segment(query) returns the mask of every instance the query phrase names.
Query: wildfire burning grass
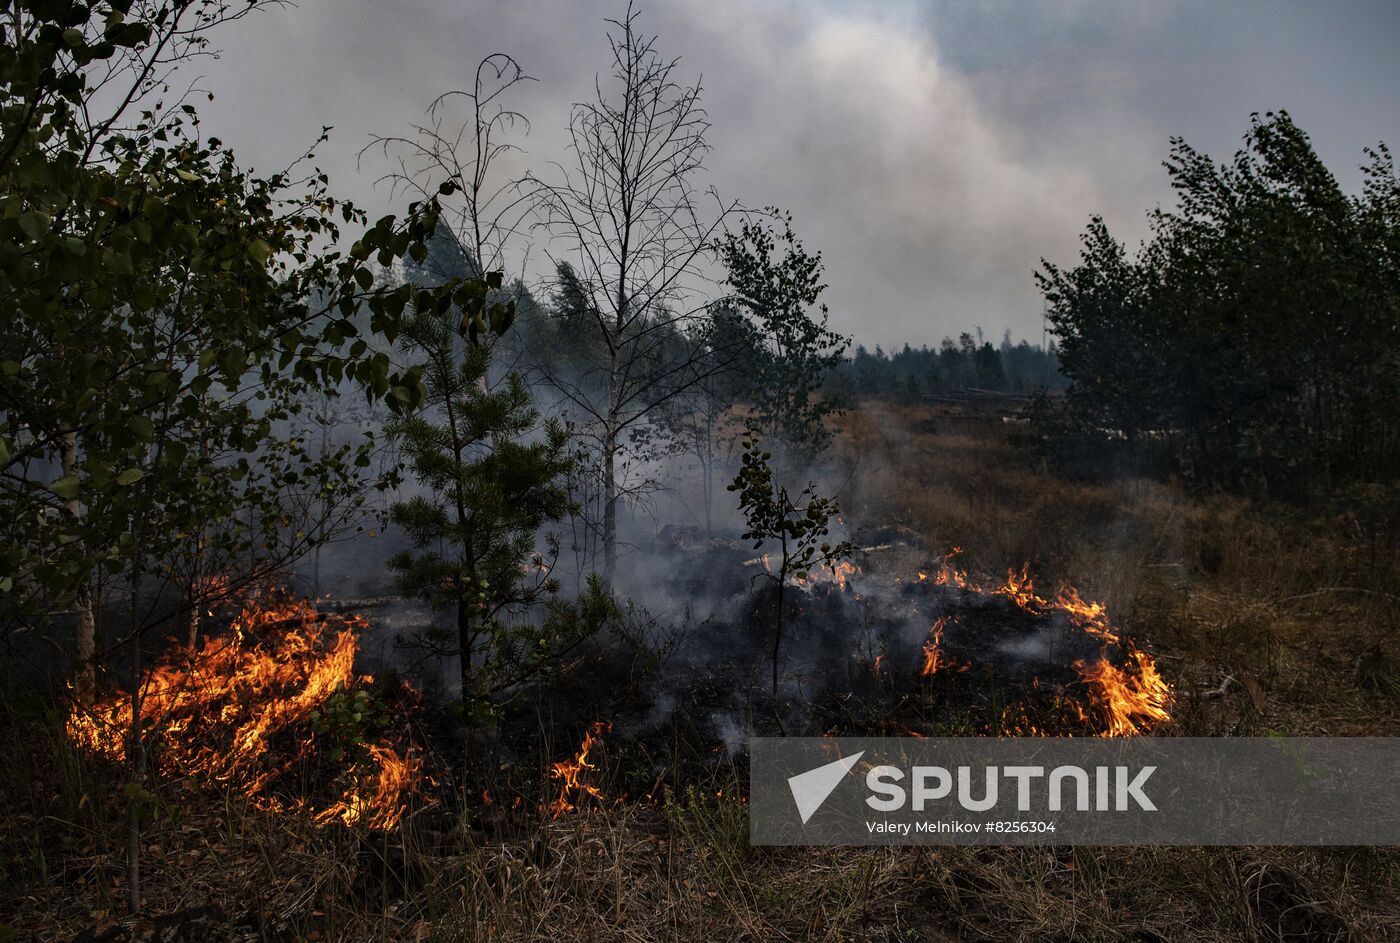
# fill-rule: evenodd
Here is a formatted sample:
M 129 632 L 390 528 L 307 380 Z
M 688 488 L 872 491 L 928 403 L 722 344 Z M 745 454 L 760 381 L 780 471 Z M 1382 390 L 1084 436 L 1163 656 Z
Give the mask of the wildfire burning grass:
M 273 589 L 244 601 L 227 635 L 207 639 L 199 649 L 176 646 L 144 675 L 140 692 L 143 736 L 164 775 L 187 776 L 204 785 L 231 787 L 250 798 L 257 809 L 276 812 L 300 811 L 322 824 L 334 822 L 383 830 L 397 826 L 411 803 L 425 798 L 424 787 L 431 784 L 421 754 L 379 735 L 362 740 L 358 729 L 374 720 L 387 724 L 389 717 L 371 717 L 373 702 L 366 692 L 374 677 L 353 672 L 358 633 L 368 624 L 361 615 L 322 614 L 313 602 Z M 84 752 L 115 762 L 124 762 L 131 734 L 132 697 L 118 690 L 91 707 L 74 704 L 67 719 L 67 737 Z M 602 789 L 588 781 L 597 768 L 588 755 L 612 726 L 603 720 L 592 724 L 574 756 L 551 764 L 548 776 L 559 784 L 556 797 L 541 807 L 552 819 L 573 811 L 584 798 L 603 799 Z M 323 722 L 339 697 L 341 718 L 356 725 L 349 737 Z M 319 800 L 306 793 L 307 780 L 329 781 L 336 796 Z M 400 708 L 410 710 L 417 706 L 416 693 L 403 682 Z M 482 802 L 493 804 L 487 792 Z
M 991 588 L 979 584 L 951 562 L 960 551 L 956 548 L 946 556 L 937 574 L 918 573 L 919 580 L 962 592 L 1004 597 L 1029 616 L 1049 619 L 1059 614 L 1084 635 L 1097 641 L 1103 649 L 1097 659 L 1077 658 L 1071 664 L 1088 689 L 1087 710 L 1071 699 L 1057 696 L 1057 701 L 1072 710 L 1082 722 L 1097 723 L 1101 737 L 1132 736 L 1148 732 L 1155 723 L 1169 721 L 1172 692 L 1150 656 L 1122 637 L 1109 620 L 1105 605 L 1083 599 L 1074 587 L 1062 587 L 1052 600 L 1037 594 L 1025 564 L 1020 571 L 1010 570 L 1004 582 Z M 943 616 L 935 621 L 923 650 L 922 676 L 928 678 L 957 664 L 942 656 L 942 639 L 951 617 Z M 1031 728 L 1020 732 L 1040 735 L 1041 729 Z M 1114 655 L 1124 663 L 1121 667 L 1113 662 Z
M 574 810 L 578 801 L 583 797 L 602 798 L 602 792 L 598 787 L 585 781 L 585 773 L 596 770 L 597 766 L 589 761 L 589 753 L 598 743 L 603 734 L 611 732 L 612 725 L 604 720 L 594 723 L 585 735 L 579 749 L 572 758 L 553 763 L 550 770 L 550 778 L 559 782 L 559 792 L 548 808 L 550 815 L 555 818 Z
M 0 936 L 44 939 L 528 940 L 555 936 L 603 940 L 865 939 L 1263 941 L 1400 939 L 1400 859 L 1389 849 L 1140 848 L 750 849 L 743 806 L 726 798 L 742 781 L 729 766 L 681 785 L 658 805 L 631 802 L 599 815 L 562 814 L 522 840 L 445 845 L 432 816 L 405 816 L 397 830 L 371 835 L 315 826 L 311 816 L 251 815 L 238 804 L 180 802 L 180 816 L 155 815 L 144 829 L 148 913 L 158 921 L 208 902 L 228 915 L 185 934 L 109 934 L 123 910 L 126 803 L 106 764 L 78 762 L 42 720 L 0 725 L 0 796 L 11 811 L 0 823 Z M 923 413 L 897 416 L 871 406 L 849 416 L 842 439 L 873 458 L 853 481 L 849 511 L 871 520 L 898 520 L 923 534 L 953 534 L 979 562 L 1028 559 L 1084 582 L 1171 660 L 1175 702 L 1149 697 L 1173 722 L 1127 712 L 1131 726 L 1191 735 L 1387 735 L 1400 721 L 1399 685 L 1370 686 L 1358 666 L 1392 672 L 1396 632 L 1397 554 L 1367 565 L 1366 547 L 1330 516 L 1318 526 L 1296 526 L 1284 512 L 1215 496 L 1198 499 L 1166 485 L 1090 486 L 1036 473 L 1007 450 L 1001 425 L 965 426 L 938 418 L 939 432 L 920 431 Z M 1024 579 L 979 581 L 988 594 L 967 592 L 974 580 L 948 563 L 947 585 L 938 584 L 939 566 L 901 585 L 929 618 L 910 636 L 908 654 L 877 654 L 875 672 L 958 692 L 978 681 L 958 634 L 984 630 L 973 610 L 936 637 L 934 603 L 966 597 L 986 617 L 1067 620 L 1105 657 L 1083 656 L 1084 672 L 1066 666 L 1076 696 L 1115 690 L 1129 702 L 1161 684 L 1154 662 L 1128 645 L 1101 605 L 1067 589 L 1040 600 Z M 193 655 L 163 659 L 145 686 L 151 741 L 190 738 L 159 732 L 163 715 L 211 733 L 209 760 L 259 713 L 251 703 L 267 685 L 205 702 L 209 708 L 157 711 L 160 669 L 184 670 Z M 86 731 L 101 756 L 121 758 L 126 715 L 116 697 L 69 730 Z M 565 765 L 578 783 L 603 783 L 598 731 L 591 728 Z M 286 747 L 307 737 L 310 712 L 258 737 L 273 754 L 259 770 L 278 769 Z M 325 660 L 352 620 L 314 619 L 319 641 L 293 643 Z M 597 800 L 564 790 L 569 780 L 563 769 L 546 792 L 583 811 Z M 263 794 L 293 808 L 292 771 L 268 781 Z M 1262 695 L 1220 680 L 1244 668 L 1258 676 Z M 848 575 L 844 607 L 876 574 Z M 840 588 L 817 581 L 806 601 L 814 606 Z M 236 644 L 248 651 L 274 643 L 247 630 Z M 892 570 L 905 573 L 931 549 L 921 546 Z M 1082 728 L 1111 734 L 1113 715 L 1104 714 Z M 344 790 L 331 790 L 313 813 L 344 801 Z M 153 754 L 162 769 L 177 770 L 168 747 Z M 386 869 L 381 849 L 392 847 L 398 863 Z M 370 779 L 378 766 L 369 755 L 359 762 Z M 928 642 L 936 656 L 925 679 Z
M 270 591 L 244 601 L 228 634 L 206 639 L 197 650 L 176 646 L 144 675 L 139 692 L 143 734 L 160 772 L 239 790 L 263 810 L 308 810 L 316 820 L 383 829 L 395 826 L 425 782 L 421 757 L 395 744 L 385 731 L 370 729 L 375 721 L 385 728 L 392 720 L 387 716 L 372 717 L 376 703 L 367 693 L 373 677 L 355 674 L 356 632 L 366 625 L 363 617 L 321 614 L 312 602 Z M 133 702 L 130 694 L 118 691 L 90 707 L 74 705 L 67 722 L 68 737 L 86 752 L 115 761 L 124 761 L 131 733 Z M 416 698 L 405 683 L 397 695 L 409 707 Z M 321 802 L 306 793 L 321 791 L 332 797 Z
M 269 590 L 244 601 L 227 634 L 209 638 L 197 649 L 176 646 L 144 675 L 139 693 L 143 735 L 160 773 L 238 790 L 262 810 L 307 812 L 315 821 L 384 829 L 395 827 L 429 781 L 420 752 L 379 728 L 390 722 L 367 692 L 374 678 L 355 674 L 356 633 L 368 624 L 360 615 L 322 614 L 312 602 Z M 1025 569 L 1010 572 L 1002 584 L 986 587 L 952 564 L 956 549 L 933 576 L 921 572 L 917 580 L 965 597 L 1003 598 L 1032 619 L 1064 618 L 1099 652 L 1072 662 L 1087 694 L 1081 701 L 1056 693 L 1055 705 L 1103 736 L 1133 736 L 1170 717 L 1171 692 L 1150 657 L 1125 640 L 1109 621 L 1105 607 L 1066 587 L 1051 600 L 1038 595 Z M 90 708 L 75 704 L 67 720 L 67 736 L 85 752 L 116 762 L 124 761 L 131 734 L 133 696 L 118 690 Z M 581 800 L 605 798 L 590 780 L 597 766 L 589 755 L 612 725 L 602 720 L 590 726 L 574 756 L 551 764 L 548 773 L 558 793 L 540 808 L 552 819 L 573 811 Z M 945 650 L 945 632 L 958 617 L 938 616 L 923 647 L 919 676 L 925 683 L 946 672 L 966 673 L 971 663 Z M 807 573 L 795 581 L 804 591 L 855 595 L 860 568 L 844 562 Z M 1006 709 L 1002 731 L 1039 735 L 1045 728 L 1025 719 L 1030 712 L 1022 705 Z M 402 684 L 400 708 L 411 710 L 417 702 L 413 690 Z
M 819 637 L 836 651 L 849 651 L 862 626 L 882 625 L 884 651 L 875 652 L 870 673 L 879 689 L 905 690 L 910 675 L 902 660 L 899 623 L 910 617 L 929 619 L 928 637 L 918 650 L 919 668 L 915 677 L 928 695 L 935 678 L 967 674 L 964 685 L 939 685 L 937 694 L 954 717 L 993 692 L 1012 698 L 997 722 L 978 727 L 984 733 L 1019 735 L 1076 735 L 1087 731 L 1106 737 L 1141 735 L 1170 720 L 1173 693 L 1152 659 L 1111 623 L 1105 604 L 1084 598 L 1075 587 L 1064 585 L 1050 598 L 1038 594 L 1027 565 L 1009 571 L 1001 582 L 978 580 L 952 562 L 962 551 L 956 547 L 938 564 L 908 580 L 864 573 L 854 561 L 842 561 L 788 576 L 788 584 L 803 592 L 790 602 L 794 636 Z M 772 561 L 765 555 L 743 561 L 773 576 Z M 815 673 L 837 683 L 840 669 L 829 661 Z M 754 626 L 763 630 L 764 602 L 753 607 Z M 879 552 L 907 544 L 897 543 L 868 548 Z M 907 733 L 925 735 L 906 726 Z M 769 593 L 768 609 L 776 602 Z

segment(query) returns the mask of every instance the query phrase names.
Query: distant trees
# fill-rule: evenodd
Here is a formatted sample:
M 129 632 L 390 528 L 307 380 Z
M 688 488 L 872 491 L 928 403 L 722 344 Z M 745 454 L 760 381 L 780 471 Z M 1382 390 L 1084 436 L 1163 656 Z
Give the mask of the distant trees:
M 877 346 L 874 351 L 858 345 L 853 355 L 834 369 L 828 386 L 840 393 L 913 401 L 926 396 L 974 389 L 994 392 L 1030 394 L 1039 390 L 1061 390 L 1067 381 L 1059 372 L 1058 349 L 1053 343 L 1044 348 L 1022 341 L 1013 344 L 1008 333 L 999 347 L 964 332 L 955 340 L 946 336 L 937 348 L 904 346 L 891 354 Z
M 699 471 L 705 531 L 713 531 L 715 504 L 714 484 L 717 468 L 729 453 L 743 425 L 734 411 L 750 376 L 745 367 L 755 349 L 755 332 L 741 313 L 726 299 L 712 305 L 706 318 L 693 325 L 683 340 L 693 348 L 698 368 L 696 380 L 653 412 L 647 425 L 638 430 L 633 440 L 641 455 L 658 459 L 671 456 L 692 457 Z
M 1163 381 L 1160 357 L 1151 342 L 1153 324 L 1148 309 L 1148 274 L 1128 258 L 1123 247 L 1112 238 L 1102 218 L 1093 218 L 1083 238 L 1082 264 L 1066 272 L 1047 263 L 1039 279 L 1050 306 L 1049 319 L 1059 340 L 1062 368 L 1071 382 L 1068 394 L 1073 411 L 1121 432 L 1131 447 L 1141 432 L 1157 423 Z
M 1400 187 L 1391 156 L 1384 146 L 1368 152 L 1363 193 L 1348 197 L 1316 155 L 1305 133 L 1283 112 L 1254 116 L 1242 149 L 1223 166 L 1175 138 L 1167 164 L 1178 204 L 1152 213 L 1153 239 L 1131 258 L 1096 217 L 1088 227 L 1079 264 L 1067 269 L 1045 262 L 1039 277 L 1071 386 L 1066 409 L 1079 426 L 1112 431 L 1134 444 L 1145 437 L 1170 449 L 1195 477 L 1301 495 L 1328 491 L 1344 481 L 1392 479 L 1400 467 L 1400 428 L 1394 404 L 1400 401 Z
M 704 315 L 693 289 L 705 256 L 734 206 L 700 190 L 696 182 L 707 150 L 708 121 L 700 102 L 700 88 L 677 78 L 677 61 L 662 58 L 654 39 L 637 31 L 637 12 L 630 6 L 609 35 L 612 60 L 611 83 L 598 83 L 595 99 L 574 105 L 570 123 L 570 164 L 553 180 L 534 179 L 545 228 L 566 253 L 557 266 L 562 316 L 585 331 L 568 339 L 584 353 L 565 369 L 547 357 L 539 358 L 544 377 L 586 422 L 581 432 L 595 443 L 602 477 L 602 575 L 610 582 L 617 568 L 617 507 L 627 485 L 620 474 L 630 434 L 656 410 L 706 375 L 706 359 L 682 339 L 686 330 Z M 708 212 L 701 206 L 707 195 L 714 205 Z

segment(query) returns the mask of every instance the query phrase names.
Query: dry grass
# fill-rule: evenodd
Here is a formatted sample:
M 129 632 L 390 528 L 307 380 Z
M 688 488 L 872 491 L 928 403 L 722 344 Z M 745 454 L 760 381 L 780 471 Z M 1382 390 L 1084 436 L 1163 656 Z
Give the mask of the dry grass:
M 744 807 L 735 801 L 694 793 L 659 804 L 594 809 L 500 839 L 436 835 L 420 821 L 388 838 L 319 829 L 295 818 L 258 815 L 207 797 L 178 820 L 160 816 L 147 827 L 147 913 L 172 916 L 213 901 L 221 913 L 183 925 L 184 936 L 157 936 L 157 920 L 129 921 L 136 939 L 243 940 L 913 940 L 1121 941 L 1126 940 L 1387 940 L 1400 935 L 1400 863 L 1391 852 L 1362 849 L 1044 849 L 1026 848 L 750 849 Z M 6 880 L 17 893 L 3 919 L 33 939 L 72 939 L 80 927 L 120 933 L 120 827 L 68 832 L 81 841 L 43 882 Z M 35 822 L 13 822 L 4 849 L 14 855 L 16 831 Z
M 298 817 L 255 813 L 233 797 L 187 791 L 182 783 L 165 782 L 145 829 L 146 913 L 191 918 L 130 923 L 136 939 L 365 940 L 765 940 L 1284 941 L 1400 939 L 1400 854 L 1388 849 L 1036 848 L 755 849 L 748 846 L 746 807 L 709 787 L 659 801 L 596 808 L 553 822 L 478 823 L 468 830 L 431 811 L 388 837 L 313 827 Z M 1025 561 L 1046 585 L 1066 580 L 1099 599 L 1156 654 L 1180 696 L 1176 734 L 1391 734 L 1397 730 L 1395 572 L 1378 568 L 1348 520 L 1311 518 L 1223 495 L 1190 496 L 1175 484 L 1147 481 L 1089 484 L 1065 481 L 1020 459 L 999 424 L 869 403 L 848 417 L 840 446 L 861 459 L 843 500 L 854 520 L 903 524 L 925 536 L 930 557 L 961 545 L 968 565 L 993 573 Z M 52 717 L 14 717 L 0 747 L 6 771 L 0 793 L 9 811 L 0 830 L 0 919 L 18 939 L 124 938 L 123 800 L 116 775 L 72 754 Z M 220 914 L 191 915 L 211 903 Z
M 1069 583 L 1107 604 L 1112 615 L 1153 647 L 1182 698 L 1182 734 L 1208 735 L 1270 731 L 1290 735 L 1388 735 L 1400 728 L 1396 654 L 1400 649 L 1400 582 L 1394 566 L 1376 568 L 1362 533 L 1346 518 L 1310 516 L 1282 506 L 1259 506 L 1227 494 L 1190 495 L 1179 484 L 1139 479 L 1101 484 L 1065 480 L 1026 460 L 1012 446 L 1002 424 L 915 408 L 867 403 L 846 418 L 843 443 L 857 468 L 844 502 L 854 520 L 900 522 L 926 537 L 929 557 L 960 545 L 966 564 L 996 574 L 1026 561 L 1041 584 Z M 1219 687 L 1228 676 L 1225 694 L 1205 701 L 1193 695 Z

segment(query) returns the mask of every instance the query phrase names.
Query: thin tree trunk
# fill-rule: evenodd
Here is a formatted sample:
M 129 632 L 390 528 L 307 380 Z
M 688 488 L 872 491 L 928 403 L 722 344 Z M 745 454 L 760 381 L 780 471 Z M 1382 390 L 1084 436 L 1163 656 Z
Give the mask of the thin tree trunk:
M 192 650 L 197 643 L 202 611 L 206 603 L 206 578 L 204 569 L 208 528 L 207 523 L 201 525 L 197 543 L 194 571 L 194 579 L 191 592 L 191 608 L 188 629 L 188 645 Z M 201 411 L 200 433 L 200 452 L 202 460 L 207 461 L 209 454 L 207 414 Z M 205 405 L 205 399 L 201 395 L 200 404 L 202 410 Z M 321 452 L 323 458 L 325 453 L 325 445 L 323 440 Z
M 319 599 L 321 595 L 321 562 L 322 546 L 320 540 L 324 533 L 317 535 L 318 541 L 313 554 L 313 594 Z M 320 416 L 321 426 L 319 459 L 324 461 L 329 447 L 328 436 L 329 406 Z M 322 502 L 322 516 L 323 522 L 327 515 L 325 511 L 325 502 Z
M 789 563 L 788 542 L 785 532 L 782 538 L 782 559 L 777 582 L 777 615 L 772 654 L 772 694 L 775 716 L 778 716 L 777 702 L 778 696 L 780 645 L 784 626 L 785 606 L 785 586 Z M 782 501 L 786 504 L 786 495 L 784 491 Z
M 190 609 L 188 621 L 188 631 L 187 644 L 190 649 L 196 647 L 205 599 L 204 587 L 205 583 L 204 565 L 206 532 L 202 529 L 198 539 L 194 564 L 193 576 L 190 589 Z
M 609 406 L 605 424 L 603 448 L 604 502 L 603 550 L 604 554 L 603 579 L 606 587 L 611 590 L 616 573 L 617 553 L 617 502 L 616 457 L 618 449 L 620 381 L 618 356 L 615 345 L 611 359 L 609 383 Z
M 712 468 L 711 464 L 712 456 L 708 456 L 702 465 L 704 497 L 705 533 L 707 537 L 713 537 L 713 497 Z
M 457 623 L 459 655 L 460 695 L 464 711 L 469 709 L 471 697 L 472 649 L 472 637 L 469 605 L 465 597 L 459 597 L 457 605 Z
M 609 430 L 605 436 L 603 461 L 604 471 L 603 581 L 608 589 L 612 587 L 616 571 L 617 552 L 616 547 L 617 517 L 616 473 L 615 469 L 616 449 L 616 436 L 609 422 Z
M 786 574 L 788 570 L 788 560 L 787 541 L 785 536 L 783 542 L 783 557 L 778 577 L 777 594 L 777 616 L 775 626 L 772 654 L 772 690 L 771 705 L 774 720 L 781 734 L 785 736 L 787 732 L 782 716 L 778 694 L 779 683 L 780 647 L 784 627 Z
M 616 307 L 610 353 L 608 394 L 609 398 L 604 447 L 604 568 L 603 579 L 606 588 L 611 591 L 616 572 L 617 550 L 616 545 L 617 511 L 616 455 L 618 448 L 619 419 L 621 407 L 621 383 L 620 358 L 625 332 L 628 307 L 627 278 L 632 222 L 630 214 L 624 214 L 619 252 L 619 274 L 615 302 Z M 626 166 L 625 141 L 619 155 L 619 166 Z M 625 100 L 624 107 L 630 106 L 630 100 Z
M 704 440 L 700 448 L 700 458 L 702 469 L 702 483 L 704 491 L 705 533 L 707 537 L 713 537 L 713 465 L 714 461 L 713 430 L 713 419 L 707 403 L 706 407 Z
M 75 653 L 76 657 L 75 688 L 78 699 L 84 703 L 90 703 L 95 695 L 95 621 L 93 609 L 90 574 L 85 574 L 76 591 L 73 605 L 76 622 Z M 64 477 L 79 478 L 77 432 L 68 432 L 63 435 L 61 454 L 62 473 Z M 75 523 L 81 520 L 82 512 L 80 500 L 76 496 L 67 502 L 67 510 Z
M 777 613 L 772 652 L 772 694 L 775 712 L 777 708 L 779 677 L 780 647 L 783 630 L 785 597 L 785 580 L 780 572 L 777 587 Z
M 131 723 L 128 735 L 127 755 L 130 787 L 127 799 L 127 852 L 128 908 L 131 915 L 141 910 L 141 870 L 140 866 L 141 834 L 140 813 L 143 792 L 144 750 L 142 723 L 142 685 L 141 632 L 134 631 L 132 645 L 132 664 Z M 132 579 L 131 623 L 133 628 L 138 625 L 139 613 L 140 569 L 138 564 Z
M 129 776 L 133 788 L 127 802 L 127 852 L 128 908 L 130 913 L 135 914 L 141 909 L 141 881 L 140 858 L 141 827 L 140 820 L 141 770 L 144 758 L 144 749 L 140 725 L 141 698 L 139 692 L 141 686 L 139 680 L 133 686 L 132 701 L 132 721 L 129 744 Z M 139 637 L 134 644 L 133 665 L 139 679 L 140 663 L 139 651 L 140 643 Z

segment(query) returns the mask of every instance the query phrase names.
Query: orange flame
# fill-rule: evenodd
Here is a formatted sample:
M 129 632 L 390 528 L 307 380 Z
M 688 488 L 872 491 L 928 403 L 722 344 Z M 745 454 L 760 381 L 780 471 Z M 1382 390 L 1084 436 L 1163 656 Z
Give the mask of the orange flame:
M 422 760 L 412 754 L 411 750 L 402 757 L 391 747 L 384 745 L 370 745 L 368 749 L 374 764 L 363 776 L 362 780 L 347 790 L 341 799 L 317 815 L 315 819 L 323 824 L 337 819 L 346 825 L 363 824 L 374 829 L 388 829 L 397 824 L 402 818 L 405 797 L 416 793 L 422 776 Z
M 963 589 L 970 589 L 975 591 L 980 588 L 969 581 L 965 572 L 952 565 L 953 558 L 962 552 L 960 547 L 953 547 L 944 557 L 939 571 L 934 577 L 935 583 Z M 925 574 L 919 573 L 920 580 L 925 579 Z
M 1100 736 L 1132 736 L 1147 732 L 1153 722 L 1170 720 L 1169 705 L 1171 701 L 1171 689 L 1162 678 L 1151 658 L 1130 644 L 1128 650 L 1131 671 L 1118 668 L 1105 658 L 1089 666 L 1080 660 L 1073 665 L 1093 693 L 1095 706 L 1105 717 L 1106 725 Z
M 1028 573 L 1028 564 L 1023 564 L 1020 571 L 1008 570 L 1007 580 L 994 591 L 995 594 L 1005 596 L 1025 612 L 1038 613 L 1046 607 L 1046 601 L 1034 593 L 1033 583 Z
M 597 769 L 595 765 L 589 762 L 589 753 L 601 738 L 602 734 L 611 732 L 612 725 L 604 720 L 594 723 L 586 733 L 578 751 L 570 760 L 555 762 L 550 769 L 550 777 L 560 781 L 560 792 L 548 808 L 551 817 L 556 818 L 575 809 L 576 803 L 586 796 L 602 799 L 602 793 L 599 788 L 582 780 L 583 772 Z
M 823 562 L 807 571 L 805 575 L 793 575 L 792 582 L 796 585 L 805 587 L 821 583 L 829 582 L 844 590 L 847 586 L 849 579 L 860 572 L 854 564 L 848 561 L 838 561 L 833 565 Z
M 949 617 L 940 617 L 930 629 L 930 638 L 924 643 L 923 650 L 924 661 L 921 671 L 921 677 L 931 677 L 938 669 L 940 656 L 940 647 L 944 628 Z
M 977 593 L 1003 596 L 1025 612 L 1039 616 L 1062 612 L 1072 625 L 1103 643 L 1104 655 L 1091 663 L 1076 661 L 1073 666 L 1089 690 L 1089 710 L 1067 699 L 1057 699 L 1083 722 L 1097 725 L 1101 736 L 1131 736 L 1147 733 L 1156 722 L 1170 721 L 1171 688 L 1162 677 L 1151 657 L 1123 639 L 1111 622 L 1104 604 L 1083 598 L 1074 587 L 1064 586 L 1051 601 L 1036 594 L 1027 564 L 1009 571 L 1005 581 L 989 590 L 951 562 L 962 551 L 955 547 L 945 556 L 937 573 L 917 572 L 918 579 Z M 924 643 L 921 675 L 928 678 L 947 663 L 941 651 L 942 631 L 946 617 L 935 622 L 929 639 Z M 1018 735 L 1040 735 L 1041 730 L 1024 717 L 1007 715 L 1002 718 L 1002 729 Z M 1120 668 L 1108 657 L 1114 647 L 1126 655 L 1127 666 Z M 962 663 L 957 670 L 965 671 L 971 666 Z
M 159 764 L 166 773 L 190 775 L 204 784 L 234 787 L 251 798 L 257 807 L 272 811 L 305 805 L 299 801 L 285 802 L 272 793 L 272 785 L 317 748 L 305 725 L 332 695 L 373 679 L 353 673 L 357 631 L 368 623 L 360 616 L 321 615 L 313 603 L 277 591 L 244 602 L 229 635 L 207 638 L 199 649 L 176 646 L 141 678 L 143 735 L 160 744 Z M 386 743 L 364 744 L 368 759 L 351 763 L 344 775 L 351 783 L 340 800 L 314 815 L 320 821 L 361 822 L 376 828 L 389 828 L 398 821 L 409 796 L 417 791 L 422 762 L 411 755 L 402 757 Z M 67 720 L 67 736 L 83 750 L 113 761 L 124 760 L 131 723 L 132 697 L 117 692 L 88 708 L 75 704 Z
M 843 560 L 830 564 L 822 561 L 802 574 L 792 573 L 786 578 L 789 584 L 808 589 L 817 584 L 824 583 L 833 583 L 840 589 L 846 589 L 849 581 L 852 577 L 860 574 L 860 569 L 852 562 Z M 755 565 L 760 566 L 769 577 L 774 575 L 770 553 L 765 553 L 758 557 L 745 561 L 746 566 Z
M 1073 587 L 1064 587 L 1053 602 L 1055 607 L 1067 613 L 1072 621 L 1089 633 L 1111 643 L 1117 643 L 1121 640 L 1109 621 L 1105 606 L 1100 602 L 1084 600 Z

